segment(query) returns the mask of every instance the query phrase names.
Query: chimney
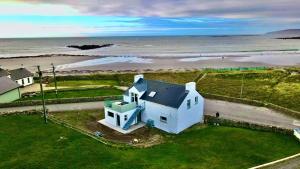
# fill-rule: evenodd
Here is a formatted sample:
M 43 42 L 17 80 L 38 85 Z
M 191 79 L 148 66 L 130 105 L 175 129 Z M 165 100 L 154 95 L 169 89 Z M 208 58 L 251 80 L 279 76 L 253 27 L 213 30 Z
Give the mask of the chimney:
M 141 75 L 135 75 L 134 78 L 134 83 L 136 83 L 139 79 L 143 79 L 144 78 L 143 74 L 139 74 Z
M 185 89 L 189 91 L 193 91 L 196 90 L 196 83 L 194 82 L 190 82 L 185 84 Z

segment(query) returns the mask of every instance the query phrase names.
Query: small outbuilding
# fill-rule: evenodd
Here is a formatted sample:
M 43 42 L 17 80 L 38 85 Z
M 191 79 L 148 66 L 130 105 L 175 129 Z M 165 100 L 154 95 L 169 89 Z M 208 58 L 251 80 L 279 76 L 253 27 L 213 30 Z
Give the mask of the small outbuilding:
M 0 103 L 8 103 L 17 100 L 21 98 L 20 90 L 19 89 L 20 85 L 19 85 L 14 81 L 13 81 L 9 78 L 5 76 L 1 77 L 0 78 Z
M 13 80 L 21 86 L 26 86 L 30 85 L 34 83 L 33 77 L 33 73 L 32 73 L 28 70 L 25 68 L 21 68 L 17 69 L 11 70 L 9 72 L 12 80 Z

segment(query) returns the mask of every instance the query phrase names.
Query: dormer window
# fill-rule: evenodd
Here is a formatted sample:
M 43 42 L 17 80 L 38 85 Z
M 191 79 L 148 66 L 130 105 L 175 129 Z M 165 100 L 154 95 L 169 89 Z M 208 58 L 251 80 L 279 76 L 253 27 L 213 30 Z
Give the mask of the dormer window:
M 157 92 L 151 91 L 149 95 L 150 97 L 154 97 L 156 93 Z

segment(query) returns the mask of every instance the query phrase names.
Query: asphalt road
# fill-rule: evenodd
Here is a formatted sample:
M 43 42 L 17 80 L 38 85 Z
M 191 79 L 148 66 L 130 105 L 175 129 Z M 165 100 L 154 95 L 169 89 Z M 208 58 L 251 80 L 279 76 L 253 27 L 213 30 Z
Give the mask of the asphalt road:
M 230 102 L 213 100 L 205 99 L 205 114 L 210 115 L 215 115 L 218 111 L 221 118 L 243 121 L 258 124 L 270 125 L 284 128 L 293 129 L 300 126 L 300 121 L 297 121 L 295 118 L 287 116 L 272 110 L 263 107 L 259 107 Z M 54 105 L 47 105 L 47 109 L 51 112 L 60 111 L 83 110 L 94 109 L 103 109 L 103 102 L 87 102 L 85 103 L 58 104 Z M 25 107 L 0 108 L 0 112 L 10 112 L 30 110 L 35 110 L 42 109 L 42 106 L 29 106 Z
M 215 115 L 217 111 L 218 112 L 219 112 L 221 118 L 242 121 L 258 124 L 269 125 L 276 126 L 284 128 L 293 129 L 299 126 L 300 126 L 300 121 L 299 121 L 293 117 L 288 116 L 277 112 L 273 110 L 263 107 L 259 107 L 248 105 L 216 100 L 210 100 L 206 99 L 205 102 L 205 114 L 210 115 Z

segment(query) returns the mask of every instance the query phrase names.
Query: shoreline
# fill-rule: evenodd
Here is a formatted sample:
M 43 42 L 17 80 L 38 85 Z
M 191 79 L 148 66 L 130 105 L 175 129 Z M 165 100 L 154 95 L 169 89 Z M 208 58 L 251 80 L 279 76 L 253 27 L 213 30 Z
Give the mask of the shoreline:
M 32 56 L 27 56 L 4 58 L 0 58 L 2 68 L 7 69 L 14 69 L 18 68 L 22 65 L 34 73 L 36 70 L 36 66 L 40 65 L 43 71 L 51 70 L 51 63 L 57 66 L 57 71 L 63 74 L 71 73 L 76 73 L 76 74 L 84 72 L 90 73 L 99 72 L 121 72 L 119 71 L 129 72 L 167 70 L 189 70 L 209 68 L 252 67 L 259 67 L 263 66 L 268 67 L 300 67 L 300 53 L 296 52 L 276 52 L 272 54 L 259 53 L 247 55 L 249 53 L 240 53 L 237 55 L 223 55 L 213 54 L 209 56 L 202 55 L 200 56 L 168 56 L 164 57 L 150 56 L 111 56 L 81 55 L 59 54 L 51 54 Z

